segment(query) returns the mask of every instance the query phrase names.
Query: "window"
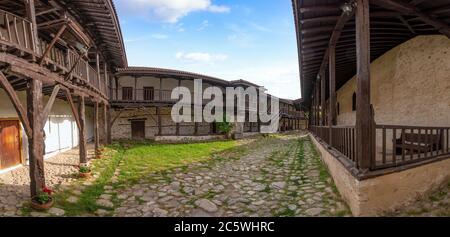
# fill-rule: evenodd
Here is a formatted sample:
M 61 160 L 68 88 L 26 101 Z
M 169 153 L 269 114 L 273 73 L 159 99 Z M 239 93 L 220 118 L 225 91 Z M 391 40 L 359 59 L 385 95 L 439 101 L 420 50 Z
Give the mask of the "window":
M 133 100 L 133 88 L 131 87 L 123 87 L 122 90 L 122 100 Z
M 153 101 L 154 99 L 154 87 L 144 87 L 144 100 L 147 101 Z
M 356 102 L 357 96 L 356 98 L 356 93 L 353 93 L 352 102 L 352 111 L 356 111 Z

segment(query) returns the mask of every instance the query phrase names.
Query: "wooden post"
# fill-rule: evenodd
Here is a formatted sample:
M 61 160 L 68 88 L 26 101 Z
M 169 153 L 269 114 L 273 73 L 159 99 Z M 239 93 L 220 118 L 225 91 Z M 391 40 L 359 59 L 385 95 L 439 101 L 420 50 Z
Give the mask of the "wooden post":
M 318 79 L 316 82 L 315 88 L 316 86 L 316 116 L 315 114 L 316 123 L 315 121 L 316 126 L 320 126 L 320 82 Z
M 86 165 L 87 163 L 87 153 L 86 146 L 87 148 L 86 133 L 85 112 L 85 100 L 84 96 L 79 96 L 78 101 L 78 115 L 80 123 L 79 132 L 79 151 L 80 165 Z
M 94 103 L 94 141 L 95 153 L 96 159 L 98 155 L 99 157 L 99 150 L 100 152 L 99 145 L 99 104 L 96 100 Z
M 102 144 L 104 145 L 108 144 L 108 111 L 106 102 L 104 102 L 103 105 L 103 131 Z
M 29 87 L 27 91 L 27 115 L 29 123 L 31 128 L 32 136 L 28 138 L 29 152 L 30 178 L 30 185 L 31 197 L 35 196 L 40 193 L 45 186 L 45 182 L 44 161 L 43 159 L 45 151 L 44 148 L 43 127 L 42 116 L 42 82 L 38 80 L 31 79 L 29 83 Z
M 98 51 L 96 53 L 96 64 L 97 80 L 97 88 L 99 91 L 103 91 L 101 89 L 101 81 L 100 64 L 100 55 Z
M 137 99 L 137 91 L 138 93 L 137 86 L 137 76 L 134 76 L 134 101 L 138 100 Z
M 107 117 L 106 115 L 107 119 L 107 144 L 111 144 L 112 142 L 112 130 L 111 113 L 111 107 L 109 106 L 107 106 Z
M 320 79 L 321 81 L 321 121 L 320 121 L 322 126 L 325 126 L 325 115 L 326 113 L 325 114 L 326 101 L 325 103 L 326 97 L 326 78 L 325 73 L 321 73 Z
M 38 39 L 38 34 L 36 17 L 35 4 L 34 0 L 25 0 L 26 15 L 28 20 L 31 22 L 32 26 L 32 39 L 34 40 L 32 40 L 34 52 L 39 54 Z
M 163 89 L 162 82 L 162 78 L 159 78 L 160 85 L 159 96 L 159 101 L 162 101 L 162 87 Z
M 159 119 L 157 119 L 158 123 L 158 136 L 161 136 L 162 134 L 162 123 L 160 107 L 158 107 L 160 106 L 156 107 L 157 118 Z
M 336 50 L 335 45 L 330 46 L 329 55 L 329 93 L 330 91 L 329 104 L 328 122 L 329 128 L 329 144 L 331 147 L 333 146 L 332 141 L 332 126 L 333 126 L 337 125 L 336 116 L 336 59 L 335 61 Z
M 370 168 L 372 159 L 374 157 L 372 153 L 373 152 L 371 139 L 372 137 L 372 125 L 373 119 L 371 114 L 370 93 L 370 27 L 369 4 L 369 0 L 357 0 L 356 19 L 356 38 L 357 60 L 357 88 L 356 123 L 356 155 L 360 170 L 366 170 Z

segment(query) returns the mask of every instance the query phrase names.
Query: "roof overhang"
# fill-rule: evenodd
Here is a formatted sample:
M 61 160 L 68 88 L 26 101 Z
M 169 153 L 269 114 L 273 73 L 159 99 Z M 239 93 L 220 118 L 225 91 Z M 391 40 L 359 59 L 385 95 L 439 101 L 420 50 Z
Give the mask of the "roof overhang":
M 331 0 L 293 0 L 294 15 L 297 35 L 300 67 L 300 76 L 302 91 L 302 96 L 306 105 L 310 105 L 313 88 L 320 73 L 327 74 L 328 50 L 331 44 L 336 46 L 336 78 L 337 88 L 341 87 L 356 74 L 356 43 L 354 15 L 349 8 L 354 7 L 355 1 Z M 370 0 L 371 44 L 370 52 L 372 61 L 378 58 L 391 49 L 419 35 L 444 34 L 450 37 L 450 5 L 448 0 L 414 0 L 410 1 L 398 0 Z

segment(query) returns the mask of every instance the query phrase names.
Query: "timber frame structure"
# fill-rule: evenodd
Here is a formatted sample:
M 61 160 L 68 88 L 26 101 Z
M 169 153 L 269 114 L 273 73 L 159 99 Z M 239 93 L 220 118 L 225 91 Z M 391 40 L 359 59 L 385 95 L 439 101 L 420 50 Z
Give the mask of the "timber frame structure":
M 108 86 L 116 68 L 126 66 L 127 62 L 120 28 L 113 3 L 109 0 L 72 1 L 4 0 L 0 3 L 0 84 L 10 99 L 18 115 L 28 139 L 28 157 L 30 166 L 31 190 L 31 197 L 40 193 L 45 186 L 44 161 L 44 138 L 43 129 L 54 103 L 56 99 L 65 100 L 69 104 L 79 132 L 80 165 L 87 164 L 85 106 L 94 106 L 96 120 L 94 140 L 97 152 L 100 146 L 99 130 L 104 129 L 104 134 L 109 134 L 107 120 L 110 108 Z M 26 92 L 26 105 L 20 101 L 19 94 L 22 90 Z M 98 118 L 101 109 L 105 121 L 99 127 Z M 49 96 L 48 102 L 44 105 L 43 96 Z M 110 139 L 103 137 L 103 143 L 109 143 Z
M 297 34 L 302 93 L 305 107 L 309 108 L 310 114 L 309 122 L 311 132 L 332 151 L 335 155 L 351 172 L 356 177 L 361 180 L 410 168 L 450 157 L 449 142 L 450 127 L 410 126 L 376 124 L 374 110 L 371 99 L 371 62 L 395 47 L 419 35 L 443 35 L 450 38 L 450 8 L 449 1 L 443 0 L 424 1 L 418 0 L 293 0 L 294 14 Z M 337 112 L 336 92 L 356 74 L 356 122 L 354 126 L 344 126 L 336 124 Z M 387 152 L 387 145 L 398 149 L 391 154 Z M 393 134 L 392 142 L 387 139 L 386 133 Z M 378 145 L 382 149 L 379 153 L 375 151 Z

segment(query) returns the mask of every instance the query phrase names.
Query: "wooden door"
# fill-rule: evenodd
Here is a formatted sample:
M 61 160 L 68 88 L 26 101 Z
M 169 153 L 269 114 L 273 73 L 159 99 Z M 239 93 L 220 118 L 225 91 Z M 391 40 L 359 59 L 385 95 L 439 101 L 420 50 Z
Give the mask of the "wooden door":
M 12 167 L 17 165 L 21 163 L 21 155 L 20 132 L 19 121 L 9 120 L 7 121 L 0 121 L 0 169 L 4 169 Z
M 132 121 L 131 124 L 132 135 L 132 139 L 139 140 L 144 140 L 145 138 L 145 121 Z

